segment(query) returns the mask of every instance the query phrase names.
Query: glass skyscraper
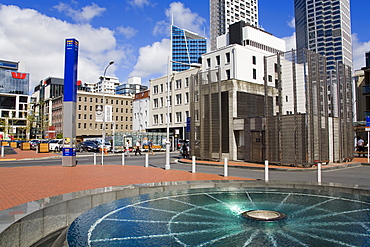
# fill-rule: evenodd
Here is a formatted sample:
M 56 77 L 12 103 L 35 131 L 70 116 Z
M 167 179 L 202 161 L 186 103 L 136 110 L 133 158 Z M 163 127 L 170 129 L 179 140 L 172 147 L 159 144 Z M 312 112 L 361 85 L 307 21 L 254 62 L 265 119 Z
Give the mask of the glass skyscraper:
M 182 71 L 186 70 L 191 67 L 184 64 L 200 63 L 199 62 L 200 57 L 201 59 L 201 55 L 207 52 L 207 42 L 206 38 L 200 36 L 192 32 L 177 27 L 173 25 L 171 27 L 172 53 L 172 61 L 180 62 L 178 63 L 172 62 L 172 71 Z
M 335 68 L 336 61 L 340 62 L 348 66 L 352 67 L 352 46 L 351 33 L 350 10 L 350 0 L 294 0 L 295 10 L 296 42 L 297 50 L 305 48 L 313 51 L 321 55 L 327 56 L 327 70 L 331 70 Z
M 248 25 L 258 27 L 258 0 L 210 0 L 210 25 L 211 47 L 211 51 L 216 50 L 217 46 L 217 37 L 227 33 L 230 25 L 240 21 L 244 21 Z

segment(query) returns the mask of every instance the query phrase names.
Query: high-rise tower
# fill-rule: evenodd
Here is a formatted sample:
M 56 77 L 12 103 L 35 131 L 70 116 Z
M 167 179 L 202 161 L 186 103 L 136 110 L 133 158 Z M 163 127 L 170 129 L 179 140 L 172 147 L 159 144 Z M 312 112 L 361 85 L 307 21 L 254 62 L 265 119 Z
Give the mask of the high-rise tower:
M 351 34 L 350 11 L 350 0 L 294 0 L 295 12 L 296 40 L 297 50 L 304 48 L 311 50 L 321 55 L 327 56 L 327 69 L 330 70 L 334 69 L 336 61 L 352 67 L 352 45 Z
M 211 50 L 213 51 L 217 48 L 217 44 L 216 40 L 218 36 L 228 33 L 229 24 L 230 25 L 239 21 L 243 21 L 247 24 L 253 26 L 258 27 L 258 0 L 210 0 L 210 21 L 211 43 Z
M 183 71 L 191 68 L 185 64 L 199 63 L 199 59 L 201 58 L 201 55 L 207 52 L 207 42 L 206 38 L 200 36 L 195 33 L 189 31 L 184 29 L 181 29 L 173 25 L 171 27 L 172 55 L 172 61 L 178 62 L 180 63 L 172 63 L 172 71 Z

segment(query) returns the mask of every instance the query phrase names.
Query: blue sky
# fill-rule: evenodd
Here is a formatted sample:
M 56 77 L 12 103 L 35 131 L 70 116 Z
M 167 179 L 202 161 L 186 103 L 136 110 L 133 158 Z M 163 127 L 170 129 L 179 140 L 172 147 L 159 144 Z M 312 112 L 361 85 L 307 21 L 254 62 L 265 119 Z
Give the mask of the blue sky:
M 19 61 L 25 66 L 25 72 L 31 73 L 31 92 L 36 84 L 48 77 L 63 77 L 64 71 L 64 42 L 66 38 L 75 38 L 80 41 L 79 64 L 78 78 L 85 82 L 95 82 L 103 72 L 105 67 L 111 59 L 116 62 L 108 69 L 107 75 L 119 77 L 120 82 L 126 82 L 129 76 L 141 76 L 143 84 L 148 85 L 148 80 L 164 75 L 166 71 L 166 66 L 169 47 L 169 25 L 173 13 L 175 25 L 209 37 L 209 0 L 203 0 L 172 1 L 166 0 L 97 0 L 93 1 L 83 0 L 78 1 L 72 0 L 0 0 L 0 59 Z M 293 0 L 259 0 L 259 24 L 267 31 L 280 38 L 284 38 L 287 42 L 287 49 L 291 49 L 294 45 L 294 28 L 293 24 L 294 12 Z M 364 53 L 370 50 L 370 19 L 368 15 L 370 8 L 370 0 L 351 0 L 351 7 L 352 28 L 354 52 L 354 69 L 358 69 L 364 66 Z

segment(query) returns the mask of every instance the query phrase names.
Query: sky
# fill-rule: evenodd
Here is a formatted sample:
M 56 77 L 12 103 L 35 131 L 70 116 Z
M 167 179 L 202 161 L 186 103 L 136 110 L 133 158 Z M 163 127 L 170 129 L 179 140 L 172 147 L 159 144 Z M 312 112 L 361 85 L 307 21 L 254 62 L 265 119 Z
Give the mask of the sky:
M 48 77 L 64 78 L 64 46 L 66 38 L 74 38 L 79 41 L 78 80 L 85 82 L 96 82 L 112 59 L 115 63 L 107 69 L 106 75 L 118 77 L 120 82 L 125 83 L 129 77 L 134 76 L 142 77 L 142 85 L 149 85 L 149 80 L 165 75 L 170 48 L 169 26 L 172 20 L 176 26 L 192 31 L 209 39 L 209 0 L 185 0 L 181 1 L 161 0 L 78 0 L 0 0 L 0 59 L 21 62 L 25 72 L 30 73 L 30 92 L 32 93 L 36 85 Z M 258 0 L 259 14 L 259 23 L 263 29 L 277 37 L 286 39 L 287 51 L 295 47 L 294 10 L 293 0 Z M 370 0 L 351 0 L 351 14 L 354 64 L 354 70 L 365 66 L 365 52 L 370 51 L 370 19 L 368 15 L 370 8 Z

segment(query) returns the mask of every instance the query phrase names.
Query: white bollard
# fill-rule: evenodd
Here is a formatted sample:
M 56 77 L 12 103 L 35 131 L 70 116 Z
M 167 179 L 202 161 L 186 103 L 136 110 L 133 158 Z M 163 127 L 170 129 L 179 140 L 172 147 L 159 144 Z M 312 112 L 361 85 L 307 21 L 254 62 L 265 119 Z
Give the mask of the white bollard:
M 94 151 L 94 165 L 96 165 L 96 153 Z
M 192 173 L 195 173 L 196 171 L 196 161 L 195 163 L 196 157 L 194 156 L 192 156 Z
M 269 170 L 268 165 L 268 160 L 265 160 L 265 181 L 268 182 L 269 180 L 269 171 L 268 168 Z
M 122 166 L 126 165 L 125 164 L 125 152 L 123 152 L 122 155 Z
M 4 150 L 4 146 L 2 146 L 1 149 L 1 157 L 4 157 L 4 152 L 5 154 Z
M 227 177 L 228 175 L 228 162 L 227 158 L 224 158 L 224 177 Z
M 317 165 L 317 182 L 320 183 L 321 183 L 321 165 L 320 161 Z
M 149 163 L 149 155 L 147 152 L 145 155 L 145 167 L 148 167 Z

